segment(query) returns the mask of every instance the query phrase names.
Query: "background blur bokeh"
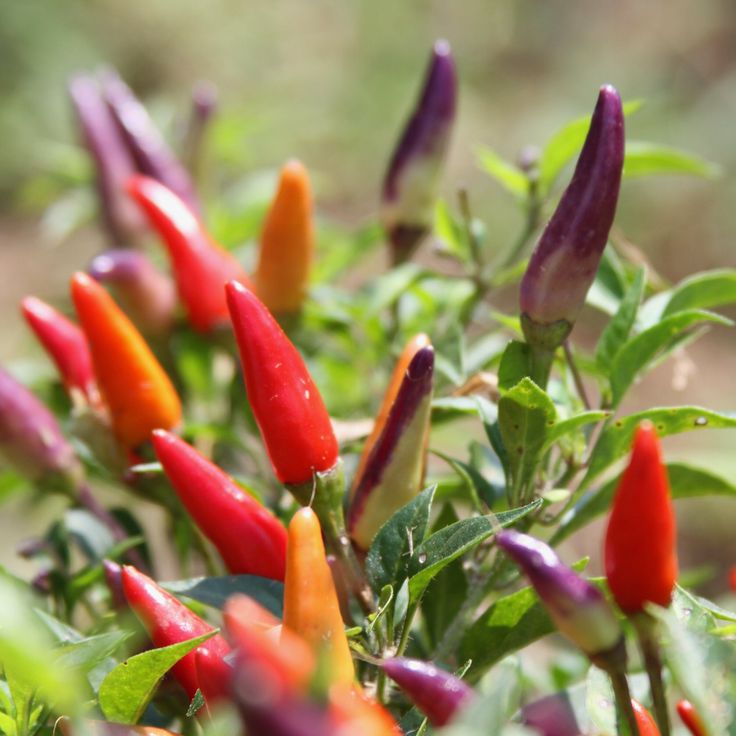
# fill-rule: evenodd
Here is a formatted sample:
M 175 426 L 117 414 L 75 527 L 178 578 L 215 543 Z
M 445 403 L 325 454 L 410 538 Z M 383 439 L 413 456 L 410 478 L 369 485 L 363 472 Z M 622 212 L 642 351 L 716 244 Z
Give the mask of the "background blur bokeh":
M 520 226 L 521 216 L 511 200 L 476 165 L 475 148 L 483 143 L 512 160 L 526 143 L 542 143 L 564 122 L 589 112 L 601 83 L 614 82 L 625 99 L 645 99 L 646 105 L 629 120 L 628 136 L 686 148 L 723 166 L 723 177 L 713 180 L 674 176 L 628 180 L 624 187 L 616 225 L 666 279 L 680 278 L 693 270 L 736 265 L 736 138 L 736 4 L 731 0 L 622 0 L 596 3 L 568 0 L 463 0 L 456 2 L 374 0 L 287 0 L 250 2 L 231 0 L 8 0 L 0 3 L 0 273 L 0 359 L 10 362 L 38 352 L 18 316 L 17 299 L 30 292 L 54 301 L 63 298 L 69 274 L 105 245 L 93 226 L 65 235 L 67 225 L 93 204 L 73 186 L 88 177 L 66 96 L 66 81 L 72 72 L 114 64 L 170 134 L 180 130 L 186 117 L 192 84 L 209 79 L 219 88 L 221 112 L 212 136 L 210 192 L 246 173 L 275 168 L 291 155 L 302 158 L 315 175 L 319 211 L 354 226 L 375 214 L 379 184 L 389 152 L 415 96 L 431 43 L 442 36 L 453 45 L 462 81 L 459 122 L 445 179 L 447 196 L 461 183 L 469 188 L 476 213 L 487 223 L 493 242 L 505 248 Z M 643 381 L 632 403 L 696 403 L 725 409 L 736 408 L 736 352 L 733 333 L 721 328 Z M 736 543 L 730 531 L 736 518 L 728 503 L 700 501 L 680 506 L 689 562 L 736 559 Z M 698 453 L 704 466 L 710 459 L 736 474 L 733 432 L 705 432 L 666 441 L 670 456 Z M 2 560 L 8 559 L 16 541 L 34 530 L 32 520 L 10 518 L 13 509 L 23 517 L 23 504 L 4 505 Z M 686 388 L 672 388 L 673 367 L 693 366 Z M 584 326 L 575 339 L 586 340 Z

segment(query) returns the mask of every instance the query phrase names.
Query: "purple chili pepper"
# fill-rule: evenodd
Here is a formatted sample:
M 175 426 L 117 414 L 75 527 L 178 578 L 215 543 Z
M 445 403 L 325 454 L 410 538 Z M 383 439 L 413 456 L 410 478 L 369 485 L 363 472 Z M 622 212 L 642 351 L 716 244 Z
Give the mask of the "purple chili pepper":
M 619 194 L 624 158 L 624 120 L 621 100 L 615 88 L 607 84 L 601 88 L 588 133 L 572 178 L 532 255 L 521 283 L 520 302 L 524 335 L 529 343 L 550 350 L 561 344 L 570 332 L 595 276 L 614 218 Z
M 428 718 L 433 726 L 443 726 L 452 720 L 461 708 L 468 704 L 475 695 L 474 690 L 459 678 L 452 674 L 441 669 L 430 663 L 415 659 L 396 657 L 381 662 L 382 669 L 396 682 L 412 701 Z
M 114 287 L 131 319 L 145 333 L 155 335 L 166 331 L 172 322 L 177 300 L 174 283 L 169 277 L 157 270 L 148 257 L 141 252 L 129 249 L 114 249 L 96 256 L 92 261 L 88 269 L 89 274 L 96 280 Z
M 208 129 L 217 110 L 218 98 L 218 91 L 216 86 L 210 82 L 203 81 L 196 84 L 192 91 L 191 109 L 184 142 L 184 159 L 191 174 L 197 182 L 201 181 L 205 144 Z
M 118 246 L 131 243 L 146 230 L 146 224 L 142 215 L 125 191 L 125 184 L 136 171 L 136 166 L 103 99 L 99 85 L 93 77 L 79 74 L 70 79 L 68 90 L 79 122 L 84 143 L 95 163 L 97 187 L 103 219 L 110 234 L 112 243 Z
M 502 530 L 496 536 L 497 543 L 522 569 L 544 604 L 559 631 L 574 643 L 596 663 L 602 658 L 622 655 L 623 635 L 621 627 L 612 608 L 600 590 L 561 562 L 551 547 L 534 537 L 512 530 Z
M 541 698 L 521 708 L 521 720 L 524 725 L 536 730 L 540 736 L 580 736 L 583 732 L 579 725 L 573 708 L 567 695 L 563 693 L 559 693 Z
M 434 44 L 421 95 L 393 154 L 383 182 L 381 212 L 381 218 L 391 246 L 392 257 L 395 264 L 405 262 L 430 230 L 442 166 L 449 144 L 456 111 L 457 81 L 455 66 L 449 44 L 443 39 Z
M 55 417 L 36 396 L 0 367 L 0 452 L 8 462 L 32 481 L 68 491 L 76 488 L 81 480 L 82 471 L 73 448 L 63 435 Z
M 102 564 L 105 580 L 109 591 L 112 604 L 115 610 L 125 610 L 129 607 L 124 592 L 122 582 L 122 567 L 117 563 L 108 559 L 103 559 Z
M 196 212 L 200 213 L 200 205 L 190 175 L 178 160 L 165 141 L 144 107 L 124 81 L 114 71 L 108 70 L 102 77 L 102 86 L 105 100 L 123 138 L 137 164 L 138 171 L 156 179 L 175 193 Z
M 423 475 L 433 387 L 434 351 L 431 345 L 417 351 L 410 363 L 381 433 L 375 443 L 366 463 L 362 476 L 356 479 L 356 485 L 348 513 L 348 530 L 355 543 L 363 549 L 368 549 L 373 538 L 383 524 L 397 510 L 410 501 L 420 490 Z

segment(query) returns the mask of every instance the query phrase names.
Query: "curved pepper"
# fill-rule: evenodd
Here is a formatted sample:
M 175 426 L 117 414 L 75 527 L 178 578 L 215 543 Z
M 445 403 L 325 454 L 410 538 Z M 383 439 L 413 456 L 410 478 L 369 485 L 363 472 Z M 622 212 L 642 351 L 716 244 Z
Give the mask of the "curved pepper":
M 213 240 L 192 210 L 172 191 L 154 179 L 142 176 L 135 176 L 128 181 L 128 191 L 146 214 L 152 227 L 158 232 L 167 248 L 179 296 L 186 310 L 190 324 L 197 331 L 208 332 L 228 322 L 228 311 L 223 287 L 229 280 L 237 279 L 249 285 L 248 277 L 237 259 Z
M 147 576 L 132 566 L 124 566 L 122 573 L 123 588 L 128 603 L 148 632 L 155 647 L 162 647 L 190 640 L 214 630 L 214 628 L 194 613 L 182 603 Z M 172 667 L 172 672 L 187 693 L 191 700 L 199 687 L 196 668 L 196 652 L 205 650 L 220 658 L 224 657 L 231 649 L 222 636 L 216 634 L 180 660 Z
M 195 652 L 195 667 L 198 687 L 209 707 L 230 698 L 234 676 L 233 667 L 220 655 L 207 649 L 197 648 Z
M 698 712 L 690 702 L 686 700 L 681 700 L 676 704 L 676 709 L 681 720 L 693 736 L 707 736 L 707 731 Z
M 286 555 L 286 530 L 280 521 L 252 496 L 242 490 L 221 470 L 176 436 L 162 430 L 155 430 L 152 437 L 155 452 L 168 478 L 182 502 L 197 525 L 217 548 L 231 574 L 256 575 L 277 580 L 284 580 Z
M 67 391 L 73 398 L 76 392 L 81 394 L 89 403 L 95 405 L 99 403 L 99 394 L 96 385 L 88 343 L 82 331 L 65 316 L 48 304 L 33 296 L 22 299 L 21 308 L 24 317 L 42 345 L 55 364 Z
M 407 260 L 430 230 L 442 166 L 448 148 L 456 111 L 457 81 L 454 61 L 447 41 L 439 40 L 434 45 L 421 94 L 393 154 L 383 182 L 381 210 L 381 218 L 390 243 L 393 262 L 398 264 Z
M 288 161 L 281 171 L 277 192 L 266 217 L 260 239 L 259 261 L 253 278 L 257 295 L 272 313 L 287 313 L 300 311 L 306 294 L 314 252 L 314 232 L 311 189 L 307 170 L 298 160 Z
M 604 555 L 605 569 L 609 587 L 617 604 L 625 613 L 635 613 L 643 610 L 646 603 L 650 602 L 665 607 L 669 605 L 677 576 L 676 528 L 666 469 L 662 463 L 661 451 L 655 428 L 650 422 L 644 422 L 636 429 L 630 461 L 621 477 L 612 506 L 605 538 Z
M 428 718 L 433 726 L 443 726 L 451 721 L 459 711 L 471 701 L 475 694 L 473 689 L 459 678 L 452 674 L 441 669 L 430 663 L 419 660 L 400 657 L 395 657 L 381 662 L 382 669 L 396 682 L 412 701 Z
M 283 483 L 296 485 L 310 482 L 315 474 L 333 469 L 338 462 L 338 446 L 327 411 L 321 397 L 300 355 L 268 310 L 250 290 L 238 282 L 230 282 L 226 288 L 228 303 L 237 340 L 248 397 L 276 476 Z
M 348 514 L 348 529 L 353 540 L 363 549 L 368 549 L 376 533 L 395 511 L 407 503 L 419 492 L 424 471 L 427 439 L 429 431 L 433 382 L 434 352 L 430 345 L 416 352 L 407 369 L 380 436 L 371 450 L 363 475 L 356 480 L 356 487 Z
M 76 273 L 71 282 L 72 297 L 81 326 L 89 343 L 97 381 L 105 403 L 109 409 L 114 433 L 125 447 L 132 448 L 149 439 L 152 430 L 158 428 L 170 428 L 178 424 L 181 418 L 181 403 L 168 377 L 139 333 L 101 285 L 84 273 Z
M 358 687 L 342 683 L 331 686 L 328 695 L 329 711 L 330 719 L 335 729 L 334 736 L 403 736 L 403 732 L 392 716 L 382 705 L 370 698 Z
M 532 255 L 521 283 L 520 301 L 522 326 L 527 342 L 551 351 L 562 343 L 569 334 L 595 276 L 614 219 L 621 181 L 624 157 L 624 119 L 621 101 L 617 91 L 611 86 L 603 86 L 600 91 L 587 136 L 578 160 L 574 174 L 552 217 L 546 226 Z
M 575 644 L 597 664 L 605 661 L 610 657 L 625 657 L 622 629 L 611 607 L 599 589 L 563 564 L 552 549 L 542 541 L 528 535 L 512 530 L 503 530 L 496 535 L 497 544 L 521 567 L 544 604 L 559 631 Z
M 330 568 L 327 562 L 319 520 L 310 507 L 298 509 L 290 523 L 288 532 L 287 561 L 284 595 L 284 627 L 304 638 L 312 647 L 317 655 L 324 651 L 330 666 L 331 681 L 352 684 L 355 676 L 353 664 Z
M 643 705 L 632 698 L 631 702 L 639 731 L 639 736 L 660 736 L 660 731 L 653 717 Z

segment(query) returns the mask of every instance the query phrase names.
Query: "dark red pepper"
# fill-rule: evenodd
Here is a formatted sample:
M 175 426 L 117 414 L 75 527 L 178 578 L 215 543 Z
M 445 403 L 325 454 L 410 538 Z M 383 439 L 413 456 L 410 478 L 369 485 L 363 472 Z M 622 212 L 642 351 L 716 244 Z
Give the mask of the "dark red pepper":
M 688 700 L 680 700 L 675 707 L 681 720 L 693 736 L 707 736 L 707 732 L 705 727 L 699 714 L 693 705 Z

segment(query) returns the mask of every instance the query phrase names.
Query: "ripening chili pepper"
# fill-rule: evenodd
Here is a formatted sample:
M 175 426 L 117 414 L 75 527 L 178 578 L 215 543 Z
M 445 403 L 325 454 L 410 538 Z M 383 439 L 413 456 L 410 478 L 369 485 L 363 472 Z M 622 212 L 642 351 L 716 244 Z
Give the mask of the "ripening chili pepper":
M 286 529 L 276 517 L 252 496 L 237 486 L 234 481 L 185 442 L 173 434 L 157 429 L 152 436 L 153 447 L 165 473 L 180 499 L 196 524 L 219 551 L 230 573 L 256 575 L 277 580 L 284 580 L 286 555 Z
M 90 736 L 177 736 L 179 735 L 167 730 L 150 726 L 138 726 L 85 719 L 81 731 L 75 731 L 73 722 L 70 718 L 62 717 L 55 722 L 63 736 Z
M 150 578 L 132 566 L 123 566 L 122 577 L 123 587 L 128 604 L 147 630 L 155 647 L 162 647 L 186 641 L 213 631 L 213 627 L 198 616 L 172 595 L 162 588 Z M 180 660 L 172 668 L 173 674 L 188 694 L 189 698 L 193 698 L 199 686 L 196 669 L 196 651 L 207 650 L 216 656 L 223 657 L 231 650 L 222 636 L 216 634 Z
M 636 430 L 629 464 L 620 479 L 611 510 L 605 537 L 604 558 L 606 575 L 612 595 L 621 609 L 628 614 L 640 612 L 648 602 L 667 607 L 670 603 L 673 589 L 677 578 L 676 527 L 666 469 L 662 461 L 661 450 L 654 425 L 644 421 Z
M 198 687 L 206 702 L 208 707 L 229 699 L 232 689 L 232 682 L 234 678 L 233 666 L 226 661 L 222 656 L 210 650 L 198 648 L 195 652 L 195 667 Z
M 543 232 L 532 255 L 521 283 L 520 301 L 522 326 L 527 342 L 548 350 L 556 348 L 569 334 L 595 276 L 614 219 L 621 181 L 624 157 L 624 122 L 622 106 L 618 92 L 610 85 L 601 88 L 588 133 L 571 181 Z
M 127 602 L 123 588 L 122 581 L 122 567 L 117 563 L 107 559 L 103 559 L 102 564 L 104 577 L 109 591 L 113 607 L 117 610 L 124 610 L 127 606 Z
M 434 45 L 420 96 L 392 156 L 383 184 L 381 210 L 381 219 L 390 243 L 393 262 L 397 265 L 407 260 L 430 230 L 443 162 L 448 148 L 456 112 L 457 84 L 455 65 L 449 44 L 441 39 Z
M 69 81 L 69 94 L 79 122 L 84 143 L 94 162 L 97 188 L 102 214 L 113 245 L 118 246 L 134 242 L 146 229 L 144 218 L 125 193 L 126 182 L 136 171 L 136 164 L 121 137 L 115 121 L 105 103 L 97 80 L 90 76 L 79 74 Z
M 91 261 L 87 272 L 97 281 L 112 286 L 124 309 L 136 326 L 144 333 L 156 335 L 167 331 L 172 324 L 176 302 L 176 296 L 174 284 L 169 277 L 158 270 L 143 252 L 131 249 L 114 249 L 98 255 Z
M 217 110 L 218 102 L 218 89 L 214 83 L 206 81 L 202 81 L 195 84 L 192 90 L 190 114 L 183 146 L 184 153 L 183 158 L 195 182 L 201 183 L 203 172 L 207 134 Z
M 319 520 L 311 508 L 305 507 L 297 511 L 290 522 L 288 531 L 287 562 L 284 595 L 284 627 L 304 638 L 318 655 L 323 649 L 329 661 L 331 681 L 351 684 L 354 679 L 354 668 L 330 568 L 327 562 Z
M 140 334 L 100 284 L 84 273 L 76 273 L 71 282 L 72 297 L 81 326 L 89 343 L 98 385 L 105 403 L 109 409 L 113 430 L 124 447 L 132 448 L 149 439 L 154 428 L 168 429 L 178 424 L 181 418 L 181 403 L 169 379 Z
M 42 345 L 55 364 L 65 387 L 71 397 L 82 396 L 88 403 L 95 405 L 99 403 L 99 395 L 96 384 L 92 364 L 92 360 L 86 338 L 79 327 L 50 305 L 35 297 L 30 296 L 22 299 L 21 308 L 24 317 Z
M 348 531 L 358 546 L 367 550 L 380 527 L 400 508 L 411 500 L 420 491 L 426 457 L 426 446 L 429 431 L 433 383 L 434 351 L 430 345 L 417 351 L 410 362 L 383 428 L 368 458 L 363 475 L 356 480 L 356 488 L 348 513 Z
M 185 168 L 177 159 L 163 138 L 147 111 L 128 86 L 114 71 L 108 70 L 102 76 L 101 81 L 104 97 L 108 107 L 131 154 L 136 162 L 138 171 L 157 180 L 177 195 L 195 212 L 199 212 L 200 206 L 191 177 Z
M 56 418 L 35 395 L 0 367 L 0 454 L 8 463 L 33 482 L 55 490 L 73 491 L 77 489 L 82 478 L 82 470 L 74 449 L 64 436 Z
M 530 728 L 539 736 L 579 736 L 583 732 L 577 721 L 575 713 L 567 693 L 558 693 L 541 698 L 526 705 L 521 710 L 521 722 Z
M 320 395 L 300 355 L 268 310 L 250 290 L 238 282 L 230 282 L 226 288 L 229 307 L 236 336 L 249 400 L 275 473 L 282 483 L 296 485 L 310 482 L 315 473 L 323 473 L 334 468 L 338 460 L 338 446 L 327 411 Z
M 534 537 L 512 530 L 503 530 L 496 535 L 497 544 L 520 566 L 542 601 L 559 631 L 575 644 L 597 664 L 605 662 L 613 658 L 625 657 L 622 629 L 613 610 L 599 589 L 563 564 L 551 547 Z
M 179 296 L 186 310 L 190 324 L 196 331 L 207 332 L 227 324 L 229 319 L 227 305 L 223 287 L 229 280 L 236 279 L 246 284 L 250 283 L 244 270 L 235 257 L 219 245 L 211 238 L 198 218 L 185 203 L 170 190 L 152 178 L 136 175 L 128 181 L 128 191 L 148 217 L 151 225 L 159 234 L 167 248 Z
M 690 702 L 686 700 L 681 700 L 676 704 L 676 709 L 681 720 L 693 736 L 707 736 L 707 731 L 698 712 Z
M 420 349 L 430 346 L 431 342 L 426 334 L 420 333 L 410 339 L 406 344 L 394 368 L 371 432 L 365 442 L 355 474 L 355 479 L 351 491 L 351 497 L 354 496 L 357 485 L 365 470 L 366 463 L 375 444 L 385 427 L 389 414 L 398 394 L 405 377 L 409 365 L 416 354 Z
M 660 731 L 653 717 L 643 705 L 632 698 L 631 703 L 634 713 L 639 731 L 639 736 L 660 736 Z
M 311 189 L 307 170 L 299 161 L 291 160 L 282 168 L 277 191 L 266 217 L 261 234 L 258 264 L 253 279 L 257 295 L 270 311 L 276 314 L 295 312 L 300 310 L 306 294 L 314 252 L 314 232 Z
M 728 574 L 728 578 L 729 586 L 732 591 L 736 592 L 736 566 L 732 566 L 729 570 Z
M 340 683 L 332 686 L 329 690 L 328 696 L 330 720 L 335 730 L 333 736 L 402 736 L 404 732 L 399 727 L 392 715 L 380 704 L 366 695 L 364 691 L 356 686 Z
M 397 657 L 381 661 L 381 668 L 396 682 L 412 701 L 428 718 L 433 726 L 443 726 L 451 721 L 474 697 L 474 690 L 459 678 L 454 675 L 439 668 L 431 663 L 403 657 Z

